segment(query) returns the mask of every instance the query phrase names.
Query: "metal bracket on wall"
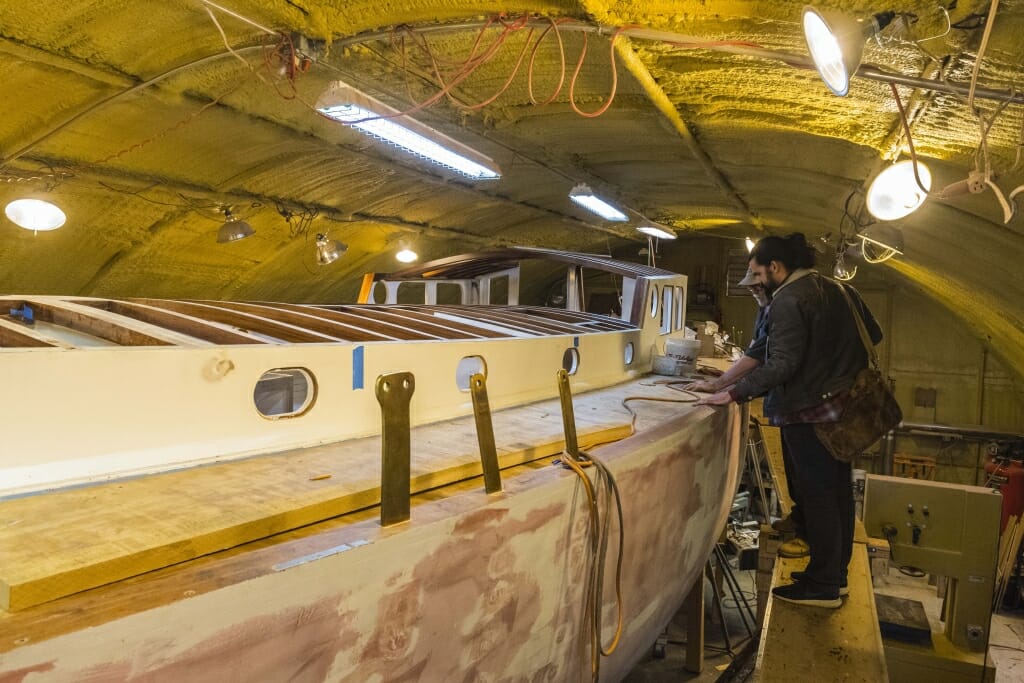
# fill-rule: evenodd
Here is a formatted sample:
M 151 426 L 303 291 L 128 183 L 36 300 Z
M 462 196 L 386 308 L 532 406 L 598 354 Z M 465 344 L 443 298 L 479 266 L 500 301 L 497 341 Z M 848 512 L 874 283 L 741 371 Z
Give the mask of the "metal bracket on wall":
M 486 492 L 490 494 L 502 491 L 502 486 L 488 397 L 487 392 L 485 375 L 477 373 L 470 377 L 470 387 L 482 466 Z
M 557 375 L 565 441 L 565 451 L 573 460 L 580 461 L 580 454 L 577 436 L 569 376 L 565 369 L 559 369 Z
M 410 416 L 409 404 L 415 388 L 414 375 L 408 372 L 378 376 L 376 383 L 376 396 L 381 408 L 382 428 L 382 445 L 381 506 L 380 521 L 382 526 L 390 526 L 406 521 L 410 518 L 411 475 Z

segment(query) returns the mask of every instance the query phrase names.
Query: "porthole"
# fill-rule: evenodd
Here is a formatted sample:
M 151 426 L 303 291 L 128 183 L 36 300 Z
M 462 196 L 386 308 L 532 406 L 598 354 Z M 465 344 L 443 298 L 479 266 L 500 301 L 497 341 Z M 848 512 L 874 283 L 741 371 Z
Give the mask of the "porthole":
M 633 342 L 628 342 L 624 349 L 624 364 L 628 366 L 632 364 L 634 359 L 634 346 Z
M 568 375 L 574 375 L 578 371 L 580 359 L 579 351 L 575 347 L 570 347 L 565 350 L 562 361 L 562 368 L 566 371 Z
M 462 358 L 459 362 L 456 369 L 456 383 L 459 390 L 465 392 L 470 391 L 470 380 L 473 375 L 480 374 L 486 378 L 487 374 L 486 364 L 483 358 L 479 356 L 468 356 Z
M 656 318 L 659 310 L 659 293 L 657 285 L 651 285 L 650 312 L 651 318 Z
M 316 385 L 312 374 L 307 370 L 300 368 L 276 368 L 263 373 L 255 386 L 253 396 L 255 407 L 261 416 L 271 419 L 299 416 L 310 409 L 316 397 Z

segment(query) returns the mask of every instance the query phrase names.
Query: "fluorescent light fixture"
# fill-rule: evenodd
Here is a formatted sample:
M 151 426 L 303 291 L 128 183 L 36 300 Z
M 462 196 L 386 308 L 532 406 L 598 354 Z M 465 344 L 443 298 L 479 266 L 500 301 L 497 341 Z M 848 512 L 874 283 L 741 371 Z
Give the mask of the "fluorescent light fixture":
M 347 245 L 337 240 L 330 239 L 324 234 L 316 234 L 316 258 L 317 264 L 322 266 L 330 264 L 338 260 L 347 250 Z
M 609 221 L 621 222 L 628 221 L 628 216 L 610 204 L 596 196 L 586 184 L 579 184 L 572 189 L 569 196 L 575 202 L 581 206 Z
M 891 10 L 877 14 L 866 20 L 858 20 L 838 11 L 818 10 L 810 6 L 805 6 L 803 16 L 803 24 L 806 42 L 815 66 L 826 85 L 835 95 L 844 96 L 849 92 L 850 79 L 860 65 L 865 41 L 890 23 L 895 15 Z
M 745 239 L 745 244 L 748 251 L 748 253 L 752 251 L 755 245 L 755 243 L 751 238 L 747 237 Z
M 637 227 L 637 231 L 652 237 L 670 240 L 673 240 L 677 238 L 676 234 L 665 229 L 649 225 L 645 225 Z
M 228 207 L 224 211 L 226 221 L 218 230 L 217 239 L 217 243 L 228 243 L 244 239 L 253 235 L 256 231 L 245 221 L 240 220 L 233 215 Z
M 315 108 L 324 116 L 351 126 L 370 136 L 396 146 L 413 155 L 457 172 L 473 179 L 495 179 L 501 176 L 500 170 L 492 160 L 461 143 L 431 128 L 340 81 L 335 81 L 319 99 Z
M 896 226 L 884 224 L 875 224 L 864 229 L 858 236 L 862 241 L 861 250 L 864 260 L 870 263 L 879 263 L 887 260 L 898 254 L 903 254 L 904 240 L 902 230 Z
M 7 218 L 20 227 L 31 231 L 47 231 L 59 228 L 66 222 L 66 214 L 53 203 L 40 199 L 24 198 L 12 201 L 6 205 L 5 212 Z
M 418 254 L 414 251 L 408 248 L 404 248 L 398 252 L 397 251 L 395 258 L 402 263 L 411 263 L 419 259 Z
M 917 171 L 924 188 L 920 187 L 915 176 L 913 160 L 906 160 L 894 164 L 881 172 L 872 182 L 867 192 L 866 205 L 871 215 L 880 220 L 887 221 L 901 219 L 918 209 L 927 197 L 927 193 L 931 188 L 931 173 L 922 162 L 917 162 Z

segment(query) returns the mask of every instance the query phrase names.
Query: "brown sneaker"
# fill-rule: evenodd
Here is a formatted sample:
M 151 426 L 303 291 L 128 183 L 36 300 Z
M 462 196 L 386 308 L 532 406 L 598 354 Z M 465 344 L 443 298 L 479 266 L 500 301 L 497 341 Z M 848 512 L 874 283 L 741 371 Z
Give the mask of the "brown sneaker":
M 791 516 L 787 516 L 784 518 L 778 519 L 772 522 L 771 528 L 776 531 L 784 534 L 789 533 L 793 533 L 797 530 Z
M 795 538 L 782 544 L 778 550 L 778 555 L 782 557 L 791 558 L 799 558 L 809 556 L 809 547 L 806 541 L 800 538 Z

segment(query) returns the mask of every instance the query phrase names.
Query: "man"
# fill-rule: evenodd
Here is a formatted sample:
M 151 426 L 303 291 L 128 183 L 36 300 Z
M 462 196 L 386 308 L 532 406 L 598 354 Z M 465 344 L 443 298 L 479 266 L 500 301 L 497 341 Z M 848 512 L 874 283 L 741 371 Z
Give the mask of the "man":
M 749 267 L 745 277 L 738 282 L 739 286 L 746 286 L 758 304 L 759 308 L 755 321 L 754 334 L 750 344 L 744 354 L 720 376 L 716 378 L 692 383 L 685 386 L 687 390 L 703 392 L 717 392 L 730 387 L 765 361 L 768 325 L 768 309 L 770 301 L 766 290 Z
M 811 556 L 805 572 L 793 573 L 797 583 L 772 589 L 776 598 L 793 603 L 835 608 L 841 605 L 840 594 L 846 594 L 846 572 L 852 554 L 854 514 L 850 464 L 836 460 L 821 443 L 814 431 L 814 423 L 837 421 L 843 410 L 845 397 L 859 371 L 869 362 L 842 285 L 813 271 L 815 253 L 801 233 L 795 233 L 786 238 L 765 237 L 751 251 L 750 267 L 772 297 L 766 361 L 729 389 L 703 399 L 701 403 L 719 405 L 746 401 L 767 392 L 763 410 L 772 424 L 780 426 L 784 443 L 791 456 Z M 883 336 L 877 323 L 854 288 L 844 288 L 860 314 L 874 344 Z
M 759 306 L 754 325 L 754 335 L 744 355 L 734 363 L 727 371 L 717 378 L 688 384 L 684 388 L 688 390 L 700 392 L 718 392 L 729 388 L 756 368 L 765 362 L 768 336 L 768 322 L 770 300 L 765 287 L 749 267 L 744 277 L 737 284 L 747 287 Z M 788 517 L 775 521 L 772 525 L 776 530 L 794 536 L 779 547 L 778 553 L 784 557 L 799 558 L 809 555 L 809 548 L 804 538 L 804 534 L 801 508 L 799 504 L 798 487 L 789 452 L 783 441 L 783 464 L 790 498 L 794 502 Z

